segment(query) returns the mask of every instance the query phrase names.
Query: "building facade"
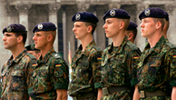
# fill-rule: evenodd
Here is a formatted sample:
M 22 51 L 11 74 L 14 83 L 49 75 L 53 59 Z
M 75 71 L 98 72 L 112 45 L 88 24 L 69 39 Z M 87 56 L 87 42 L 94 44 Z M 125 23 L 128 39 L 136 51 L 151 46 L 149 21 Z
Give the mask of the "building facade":
M 33 43 L 32 37 L 34 35 L 32 31 L 35 25 L 41 22 L 48 22 L 46 21 L 53 22 L 58 28 L 58 34 L 56 39 L 54 45 L 55 50 L 58 51 L 63 54 L 64 57 L 67 62 L 69 41 L 70 43 L 71 48 L 72 56 L 79 45 L 81 43 L 75 39 L 74 34 L 72 31 L 73 26 L 73 22 L 71 20 L 72 16 L 78 12 L 81 12 L 86 11 L 94 13 L 99 19 L 98 25 L 96 30 L 94 34 L 94 38 L 97 45 L 103 49 L 109 45 L 112 41 L 111 40 L 106 38 L 105 35 L 104 31 L 102 27 L 104 23 L 103 18 L 103 16 L 107 10 L 114 8 L 120 8 L 126 10 L 131 16 L 131 21 L 137 22 L 138 26 L 138 34 L 135 43 L 141 50 L 143 50 L 147 41 L 145 38 L 141 37 L 140 30 L 140 24 L 141 22 L 138 17 L 141 12 L 145 9 L 149 7 L 160 7 L 167 12 L 168 12 L 170 19 L 170 27 L 168 33 L 168 37 L 170 42 L 176 45 L 176 40 L 175 42 L 176 34 L 176 0 L 0 0 L 0 27 L 1 33 L 2 33 L 2 29 L 6 26 L 13 23 L 19 23 L 25 25 L 28 31 L 28 36 L 27 40 L 26 45 Z M 4 49 L 2 39 L 4 34 L 0 34 L 1 41 L 0 42 L 0 65 L 2 66 L 5 62 L 10 56 L 11 55 L 10 51 Z

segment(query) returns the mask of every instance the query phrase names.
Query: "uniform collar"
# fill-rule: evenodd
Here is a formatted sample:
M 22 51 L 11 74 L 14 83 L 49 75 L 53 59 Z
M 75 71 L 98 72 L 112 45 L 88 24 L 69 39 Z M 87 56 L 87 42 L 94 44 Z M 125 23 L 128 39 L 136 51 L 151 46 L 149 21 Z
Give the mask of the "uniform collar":
M 91 52 L 92 47 L 96 45 L 95 41 L 94 40 L 88 44 L 85 49 L 85 51 L 82 51 L 82 45 L 80 45 L 78 49 L 77 48 L 76 53 L 80 53 L 81 51 L 82 54 L 89 55 L 90 50 Z
M 148 43 L 145 48 L 144 51 L 148 49 L 150 49 L 150 52 L 151 51 L 155 51 L 153 52 L 159 53 L 160 52 L 162 47 L 163 47 L 163 45 L 167 40 L 167 39 L 163 37 L 165 36 L 162 36 L 153 48 L 150 48 L 150 44 Z
M 21 59 L 22 58 L 27 54 L 27 50 L 26 49 L 24 50 L 13 60 L 13 56 L 12 55 L 8 61 L 8 62 L 11 61 L 15 61 L 13 62 L 18 63 Z
M 117 48 L 115 52 L 120 53 L 122 52 L 124 47 L 127 42 L 128 41 L 126 36 L 125 36 L 122 42 L 118 48 L 118 50 Z M 114 52 L 113 51 L 113 42 L 108 48 L 108 53 Z
M 55 52 L 54 48 L 53 48 L 51 49 L 50 49 L 46 55 L 44 57 L 40 56 L 39 60 L 42 61 L 44 61 L 46 63 L 51 56 L 53 52 Z

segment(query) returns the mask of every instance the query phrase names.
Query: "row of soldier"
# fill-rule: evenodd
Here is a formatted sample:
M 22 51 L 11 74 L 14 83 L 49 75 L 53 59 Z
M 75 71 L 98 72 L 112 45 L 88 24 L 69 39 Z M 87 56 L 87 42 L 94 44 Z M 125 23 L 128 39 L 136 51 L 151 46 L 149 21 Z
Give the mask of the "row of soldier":
M 11 51 L 12 55 L 8 61 L 4 64 L 1 72 L 2 82 L 1 100 L 41 100 L 45 99 L 50 100 L 67 100 L 67 92 L 75 100 L 143 100 L 176 100 L 176 47 L 167 40 L 167 30 L 169 26 L 169 19 L 168 14 L 159 8 L 147 8 L 139 15 L 141 31 L 140 34 L 148 39 L 148 43 L 142 53 L 133 43 L 137 33 L 136 24 L 130 21 L 130 15 L 125 10 L 119 9 L 112 9 L 104 14 L 103 19 L 105 22 L 103 26 L 107 38 L 112 38 L 112 44 L 102 51 L 96 44 L 93 38 L 93 34 L 99 20 L 94 14 L 87 12 L 76 13 L 72 18 L 74 25 L 72 30 L 75 34 L 75 38 L 81 41 L 81 44 L 76 51 L 72 59 L 71 70 L 72 68 L 71 81 L 69 84 L 69 74 L 68 67 L 61 55 L 54 50 L 53 45 L 56 35 L 56 28 L 54 24 L 50 22 L 44 22 L 36 25 L 33 30 L 34 36 L 33 38 L 35 45 L 26 47 L 29 50 L 37 50 L 37 53 L 42 53 L 35 57 L 27 52 L 24 46 L 27 36 L 27 32 L 24 26 L 20 24 L 11 24 L 3 29 L 3 34 L 4 48 Z

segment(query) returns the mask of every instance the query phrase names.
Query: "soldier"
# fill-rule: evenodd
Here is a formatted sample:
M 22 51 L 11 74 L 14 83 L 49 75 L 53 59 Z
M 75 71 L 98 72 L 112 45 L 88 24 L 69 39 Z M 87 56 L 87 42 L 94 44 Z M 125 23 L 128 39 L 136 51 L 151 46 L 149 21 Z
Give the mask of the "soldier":
M 56 27 L 53 23 L 49 22 L 43 22 L 36 25 L 33 30 L 34 35 L 33 39 L 35 43 L 35 48 L 40 50 L 41 54 L 40 58 L 39 59 L 37 69 L 35 69 L 34 73 L 31 80 L 32 80 L 33 85 L 29 90 L 30 95 L 32 99 L 37 100 L 45 99 L 54 100 L 67 100 L 67 90 L 69 82 L 69 77 L 68 66 L 62 57 L 54 50 L 53 45 L 56 35 Z
M 37 60 L 38 58 L 39 60 L 39 58 L 41 55 L 40 50 L 35 48 L 35 44 L 31 44 L 25 47 L 27 50 L 27 52 L 35 56 Z
M 73 31 L 75 35 L 76 39 L 80 40 L 81 41 L 81 45 L 79 47 L 76 51 L 75 54 L 72 59 L 72 73 L 71 78 L 72 80 L 69 85 L 69 95 L 73 97 L 73 100 L 97 100 L 97 86 L 99 85 L 98 82 L 100 81 L 101 77 L 100 69 L 101 57 L 102 50 L 96 46 L 93 36 L 94 30 L 95 30 L 97 25 L 98 19 L 94 14 L 87 12 L 76 13 L 72 18 L 72 20 L 74 23 Z
M 133 43 L 134 43 L 134 41 L 137 35 L 137 26 L 138 28 L 137 24 L 131 21 L 130 22 L 130 23 L 125 33 L 128 38 L 129 41 Z
M 140 54 L 140 52 L 136 46 L 129 41 L 128 41 L 126 35 L 125 37 L 125 32 L 129 25 L 130 21 L 130 17 L 128 13 L 124 10 L 120 9 L 110 9 L 103 17 L 105 23 L 103 26 L 104 30 L 105 28 L 106 37 L 112 39 L 112 44 L 106 48 L 103 52 L 102 57 L 101 68 L 102 66 L 102 78 L 101 80 L 102 86 L 101 86 L 103 94 L 102 100 L 131 100 L 132 98 L 132 93 L 133 91 L 131 87 L 137 84 L 136 69 L 138 61 Z
M 165 24 L 164 28 L 162 32 L 163 36 L 167 39 L 168 38 L 167 35 L 167 30 L 168 32 L 170 22 L 169 21 L 169 16 L 167 12 L 163 12 L 165 13 Z
M 4 36 L 2 40 L 4 41 L 4 48 L 10 50 L 12 54 L 12 55 L 8 61 L 4 64 L 1 71 L 2 81 L 2 91 L 1 96 L 2 100 L 27 100 L 29 99 L 28 90 L 29 86 L 30 88 L 30 79 L 32 75 L 32 73 L 37 64 L 37 62 L 36 58 L 32 55 L 28 53 L 24 46 L 26 41 L 27 36 L 27 32 L 25 27 L 23 25 L 19 24 L 11 24 L 3 29 L 3 34 Z
M 138 87 L 135 88 L 134 98 L 132 99 L 137 100 L 172 100 L 176 100 L 176 81 L 175 83 L 176 75 L 176 50 L 176 46 L 175 46 L 169 42 L 167 40 L 162 34 L 163 28 L 165 24 L 165 17 L 164 12 L 162 9 L 158 8 L 147 8 L 139 15 L 139 19 L 142 20 L 141 25 L 140 23 L 141 28 L 141 32 L 142 36 L 147 38 L 148 39 L 148 43 L 144 49 L 144 50 L 140 58 L 140 62 L 138 65 L 137 73 L 138 81 Z

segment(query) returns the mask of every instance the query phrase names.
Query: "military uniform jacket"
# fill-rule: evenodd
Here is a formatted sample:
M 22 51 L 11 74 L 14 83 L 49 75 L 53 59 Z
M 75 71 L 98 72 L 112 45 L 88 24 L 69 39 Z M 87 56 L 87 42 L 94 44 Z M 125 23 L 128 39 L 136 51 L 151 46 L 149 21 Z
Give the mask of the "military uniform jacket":
M 2 95 L 1 99 L 4 100 L 28 100 L 29 98 L 28 91 L 27 93 L 29 86 L 30 88 L 30 79 L 35 68 L 37 64 L 37 62 L 36 58 L 32 55 L 27 53 L 27 50 L 25 50 L 21 53 L 13 60 L 13 59 L 12 55 L 11 57 L 3 66 L 1 71 L 2 81 L 2 91 L 1 95 Z
M 137 65 L 139 61 L 139 57 L 141 53 L 137 47 L 129 41 L 128 42 L 127 37 L 125 37 L 123 41 L 119 47 L 113 47 L 113 44 L 112 44 L 106 48 L 103 52 L 102 57 L 102 63 L 101 61 L 102 70 L 101 75 L 102 73 L 102 77 L 101 81 L 103 86 L 101 87 L 110 87 L 117 86 L 130 87 L 131 85 L 133 86 L 137 84 Z M 103 100 L 119 100 L 117 99 L 123 100 L 127 100 L 131 99 L 129 95 L 129 92 L 131 91 L 121 91 L 121 92 L 106 96 L 103 97 Z
M 168 40 L 163 37 L 160 38 L 160 39 L 153 48 L 150 48 L 150 47 L 149 43 L 145 48 L 141 56 L 139 65 L 138 66 L 138 73 L 137 71 L 138 79 L 139 83 L 138 84 L 138 88 L 140 92 L 140 90 L 149 91 L 162 90 L 168 92 L 169 94 L 171 87 L 176 86 L 176 47 L 172 44 L 168 42 Z M 156 100 L 160 100 L 159 97 L 154 97 L 149 99 Z M 161 100 L 165 100 L 166 98 L 165 99 L 161 99 Z M 146 100 L 148 100 L 147 97 Z
M 85 93 L 87 92 L 94 91 L 94 90 L 97 86 L 95 85 L 99 85 L 96 83 L 100 82 L 101 78 L 100 66 L 101 62 L 101 56 L 102 50 L 96 46 L 95 42 L 93 41 L 87 45 L 85 51 L 82 51 L 82 45 L 76 50 L 75 54 L 72 59 L 72 71 L 71 78 L 72 80 L 70 84 L 69 85 L 69 95 L 74 96 L 80 95 Z
M 31 88 L 28 91 L 33 100 L 37 100 L 35 99 L 39 100 L 43 99 L 56 100 L 57 95 L 56 90 L 57 89 L 65 89 L 67 90 L 69 82 L 69 75 L 68 66 L 61 56 L 54 51 L 54 49 L 52 49 L 43 57 L 41 56 L 38 62 L 38 65 L 34 72 L 31 80 L 33 84 Z

